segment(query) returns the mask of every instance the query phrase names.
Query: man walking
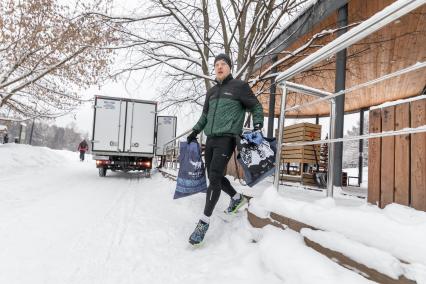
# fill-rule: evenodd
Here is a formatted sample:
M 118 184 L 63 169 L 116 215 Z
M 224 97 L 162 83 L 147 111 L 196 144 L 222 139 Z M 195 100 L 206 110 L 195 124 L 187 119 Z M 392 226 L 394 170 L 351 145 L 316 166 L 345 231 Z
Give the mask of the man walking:
M 209 182 L 209 186 L 207 190 L 204 212 L 190 237 L 189 242 L 194 245 L 200 244 L 203 240 L 209 226 L 210 217 L 220 196 L 222 190 L 231 197 L 230 204 L 226 211 L 228 213 L 234 213 L 246 202 L 246 198 L 240 194 L 236 192 L 225 175 L 225 169 L 236 145 L 236 136 L 241 135 L 246 110 L 251 112 L 255 131 L 260 131 L 263 125 L 263 110 L 261 105 L 253 93 L 248 84 L 240 80 L 233 78 L 231 72 L 232 65 L 231 60 L 227 54 L 219 54 L 214 61 L 214 67 L 216 78 L 216 85 L 207 91 L 206 97 L 201 117 L 193 128 L 193 132 L 187 138 L 188 143 L 194 141 L 199 133 L 204 130 L 207 137 L 205 153 L 205 159 Z

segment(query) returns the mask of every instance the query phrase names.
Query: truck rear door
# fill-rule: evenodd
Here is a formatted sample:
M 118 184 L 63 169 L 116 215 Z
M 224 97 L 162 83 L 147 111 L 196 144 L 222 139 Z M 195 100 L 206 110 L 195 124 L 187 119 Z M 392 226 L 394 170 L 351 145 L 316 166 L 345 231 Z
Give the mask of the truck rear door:
M 94 151 L 107 151 L 116 152 L 122 150 L 124 139 L 124 127 L 123 123 L 125 118 L 126 102 L 117 99 L 97 98 L 96 97 L 95 102 L 92 149 Z
M 156 103 L 148 102 L 130 102 L 127 103 L 127 108 L 126 131 L 124 147 L 125 152 L 140 153 L 154 155 L 155 130 L 156 116 Z
M 177 118 L 173 116 L 158 116 L 157 119 L 157 136 L 156 145 L 157 143 L 156 151 L 156 155 L 166 155 L 165 148 L 163 147 L 165 143 L 171 140 L 176 137 L 176 126 Z

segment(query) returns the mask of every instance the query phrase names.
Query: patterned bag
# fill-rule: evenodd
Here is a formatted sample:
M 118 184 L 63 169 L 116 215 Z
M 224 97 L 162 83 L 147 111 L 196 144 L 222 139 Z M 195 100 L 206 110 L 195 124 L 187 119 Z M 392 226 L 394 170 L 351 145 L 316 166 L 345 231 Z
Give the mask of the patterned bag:
M 176 190 L 175 189 L 174 199 L 180 198 L 201 192 L 206 192 L 207 188 L 206 178 L 205 173 L 205 168 L 204 164 L 202 160 L 200 146 L 197 142 L 191 142 L 188 146 L 187 142 L 180 142 L 180 151 L 179 160 L 180 166 L 178 174 Z
M 272 175 L 275 170 L 276 143 L 275 138 L 270 139 L 262 137 L 263 138 L 254 140 L 249 136 L 243 137 L 237 144 L 237 148 L 239 152 L 238 160 L 242 167 L 244 172 L 244 179 L 247 185 L 251 187 L 253 186 L 268 176 Z M 250 142 L 251 141 L 256 141 L 256 143 Z

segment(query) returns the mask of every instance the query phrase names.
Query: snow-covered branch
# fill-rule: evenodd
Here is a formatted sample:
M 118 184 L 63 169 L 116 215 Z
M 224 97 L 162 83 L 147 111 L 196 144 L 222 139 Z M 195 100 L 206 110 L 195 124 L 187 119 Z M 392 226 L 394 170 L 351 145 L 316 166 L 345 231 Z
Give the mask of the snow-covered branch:
M 130 17 L 125 15 L 107 15 L 102 13 L 96 12 L 89 12 L 81 15 L 81 17 L 94 16 L 99 16 L 101 17 L 117 23 L 129 23 L 145 21 L 159 18 L 163 18 L 170 17 L 172 13 L 163 13 L 147 15 Z
M 75 89 L 87 87 L 98 82 L 99 79 L 107 73 L 111 60 L 112 50 L 99 48 L 108 45 L 112 46 L 117 40 L 116 33 L 116 26 L 95 15 L 80 14 L 64 5 L 60 5 L 55 1 L 38 0 L 18 2 L 11 0 L 4 0 L 5 7 L 2 11 L 2 28 L 0 32 L 0 68 L 1 72 L 0 77 L 0 113 L 7 111 L 16 116 L 27 117 L 36 113 L 41 116 L 52 117 L 59 116 L 80 104 L 82 100 Z M 100 0 L 93 4 L 89 2 L 84 6 L 95 8 L 103 4 L 104 0 Z

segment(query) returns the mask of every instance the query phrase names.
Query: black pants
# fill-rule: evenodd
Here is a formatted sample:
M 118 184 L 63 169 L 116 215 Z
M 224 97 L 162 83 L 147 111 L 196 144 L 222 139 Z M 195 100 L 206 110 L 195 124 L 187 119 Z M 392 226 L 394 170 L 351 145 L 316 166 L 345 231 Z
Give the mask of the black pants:
M 85 155 L 85 151 L 80 151 L 80 160 L 83 161 L 84 161 Z
M 209 181 L 209 186 L 207 190 L 205 208 L 203 213 L 207 216 L 211 216 L 213 211 L 220 196 L 222 190 L 227 193 L 231 197 L 237 193 L 226 177 L 225 179 L 225 173 L 226 167 L 236 145 L 235 137 L 225 136 L 221 136 L 219 137 L 208 137 L 206 142 L 205 157 L 206 165 Z

